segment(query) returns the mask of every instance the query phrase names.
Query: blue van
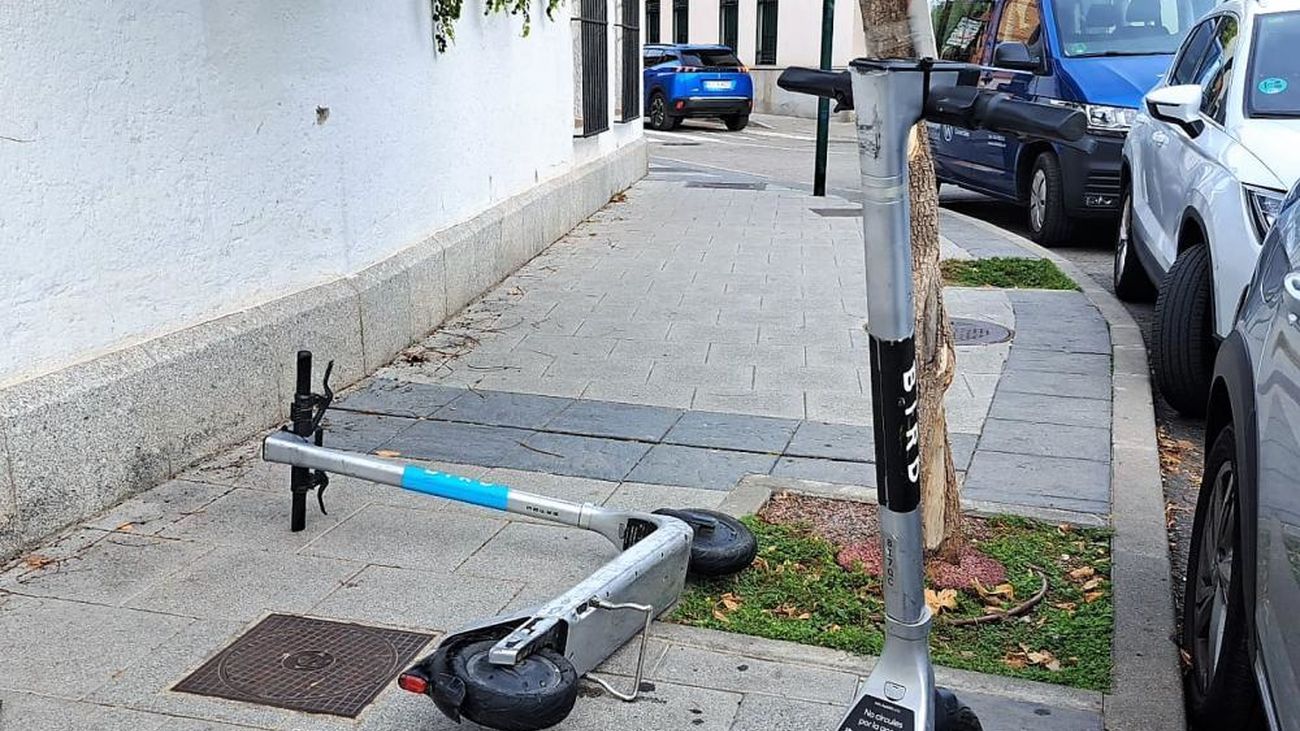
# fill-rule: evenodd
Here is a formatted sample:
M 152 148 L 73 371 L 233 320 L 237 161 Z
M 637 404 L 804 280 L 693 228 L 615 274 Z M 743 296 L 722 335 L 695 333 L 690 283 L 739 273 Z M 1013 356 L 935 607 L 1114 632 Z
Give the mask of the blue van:
M 986 65 L 980 85 L 1038 101 L 1080 109 L 1088 115 L 1088 134 L 1077 143 L 1017 139 L 983 131 L 969 131 L 945 125 L 929 126 L 939 180 L 1027 206 L 1030 233 L 1037 242 L 1048 246 L 1069 241 L 1073 223 L 1082 218 L 1116 217 L 1120 200 L 1122 145 L 1141 98 L 1162 77 L 1188 28 L 1214 5 L 1214 0 L 939 0 L 931 9 L 940 58 Z

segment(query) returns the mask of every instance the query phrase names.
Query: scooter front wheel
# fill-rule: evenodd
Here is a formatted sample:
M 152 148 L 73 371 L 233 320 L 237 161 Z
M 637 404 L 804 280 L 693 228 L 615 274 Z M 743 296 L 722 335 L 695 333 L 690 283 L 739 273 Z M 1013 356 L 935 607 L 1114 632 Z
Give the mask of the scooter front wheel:
M 936 701 L 936 716 L 935 731 L 983 731 L 981 723 L 973 710 L 967 705 L 961 702 L 952 691 L 940 687 L 935 691 Z
M 734 574 L 747 568 L 753 561 L 757 553 L 757 542 L 751 531 L 742 523 L 732 516 L 713 510 L 691 508 L 687 509 L 659 509 L 655 513 L 680 519 L 692 527 L 694 533 L 688 567 L 689 574 L 699 577 L 716 577 Z
M 499 638 L 478 639 L 466 637 L 451 639 L 411 670 L 430 684 L 428 693 L 443 712 L 457 722 L 463 717 L 483 726 L 501 731 L 537 731 L 554 726 L 564 720 L 572 710 L 578 695 L 578 678 L 575 668 L 564 656 L 550 649 L 538 650 L 515 665 L 495 665 L 489 662 L 489 652 Z

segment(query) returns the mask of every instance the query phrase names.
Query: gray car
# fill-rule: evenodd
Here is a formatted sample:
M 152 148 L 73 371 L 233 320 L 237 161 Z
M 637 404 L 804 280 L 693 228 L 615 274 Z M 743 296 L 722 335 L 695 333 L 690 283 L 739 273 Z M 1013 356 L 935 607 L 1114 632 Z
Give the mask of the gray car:
M 1264 728 L 1300 730 L 1300 518 L 1300 309 L 1300 184 L 1285 199 L 1279 218 L 1266 240 L 1233 329 L 1217 355 L 1207 413 L 1205 468 L 1194 521 L 1186 581 L 1183 646 L 1189 665 L 1186 699 L 1196 729 Z

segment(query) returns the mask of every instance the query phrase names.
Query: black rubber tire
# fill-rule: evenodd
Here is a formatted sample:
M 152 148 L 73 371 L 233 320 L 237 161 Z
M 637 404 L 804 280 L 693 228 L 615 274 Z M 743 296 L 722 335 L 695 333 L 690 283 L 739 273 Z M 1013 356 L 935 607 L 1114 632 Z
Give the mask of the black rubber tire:
M 671 131 L 681 124 L 681 118 L 671 115 L 668 111 L 668 102 L 662 92 L 656 91 L 651 96 L 649 112 L 646 116 L 646 126 L 659 131 Z M 656 122 L 658 115 L 655 104 L 662 104 L 664 110 L 661 118 Z
M 960 702 L 952 691 L 945 688 L 936 688 L 935 695 L 936 716 L 935 721 L 935 731 L 983 731 L 981 723 L 973 710 L 968 706 Z
M 481 725 L 501 731 L 536 731 L 560 724 L 570 714 L 578 695 L 578 677 L 572 664 L 560 654 L 550 649 L 543 649 L 529 656 L 518 667 L 488 666 L 485 655 L 497 640 L 488 639 L 465 643 L 451 649 L 448 658 L 451 673 L 465 684 L 465 696 L 459 709 L 464 717 Z
M 1179 412 L 1190 417 L 1199 417 L 1205 413 L 1217 346 L 1213 337 L 1212 316 L 1212 281 L 1208 246 L 1198 243 L 1180 254 L 1164 279 L 1156 303 L 1153 322 L 1153 363 L 1156 382 L 1164 399 Z
M 1200 552 L 1205 549 L 1206 525 L 1215 494 L 1214 483 L 1226 463 L 1236 464 L 1237 448 L 1234 429 L 1230 424 L 1217 435 L 1207 457 L 1192 530 L 1185 583 L 1182 646 L 1194 663 L 1185 674 L 1186 702 L 1190 721 L 1195 729 L 1243 729 L 1261 727 L 1262 714 L 1247 644 L 1247 611 L 1242 580 L 1245 571 L 1241 541 L 1239 497 L 1241 470 L 1234 470 L 1239 480 L 1231 498 L 1237 518 L 1224 634 L 1218 663 L 1204 688 L 1198 680 L 1197 655 L 1193 650 L 1200 625 L 1196 600 L 1200 569 Z
M 688 570 L 689 575 L 700 577 L 717 577 L 735 574 L 750 566 L 757 554 L 758 548 L 756 538 L 746 526 L 734 517 L 713 510 L 689 508 L 685 509 L 659 509 L 655 513 L 679 518 L 691 525 L 694 518 L 703 518 L 715 520 L 718 527 L 708 532 L 697 530 L 692 542 Z
M 1042 246 L 1050 247 L 1071 242 L 1074 227 L 1073 221 L 1066 212 L 1064 200 L 1063 177 L 1060 164 L 1053 152 L 1042 152 L 1036 158 L 1030 171 L 1030 183 L 1029 196 L 1033 195 L 1032 186 L 1039 169 L 1043 172 L 1046 185 L 1045 211 L 1041 225 L 1036 229 L 1032 213 L 1028 215 L 1031 238 Z
M 745 129 L 749 122 L 749 114 L 734 114 L 721 117 L 728 130 L 733 131 L 739 131 Z
M 1141 246 L 1132 227 L 1132 194 L 1130 186 L 1125 186 L 1121 194 L 1121 204 L 1120 221 L 1116 228 L 1117 232 L 1113 263 L 1113 285 L 1118 298 L 1127 302 L 1150 302 L 1156 297 L 1156 289 L 1148 276 L 1139 259 L 1136 249 Z

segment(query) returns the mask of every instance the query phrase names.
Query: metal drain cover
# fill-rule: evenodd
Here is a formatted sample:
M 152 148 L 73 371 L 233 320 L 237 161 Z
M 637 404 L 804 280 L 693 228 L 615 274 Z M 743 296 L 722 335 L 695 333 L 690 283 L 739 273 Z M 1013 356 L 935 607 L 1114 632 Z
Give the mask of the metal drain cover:
M 863 211 L 861 207 L 855 207 L 853 208 L 810 208 L 811 211 L 823 217 L 863 217 Z
M 286 615 L 272 614 L 249 630 L 176 685 L 172 690 L 301 711 L 355 718 L 431 639 L 432 635 Z
M 1012 331 L 995 323 L 979 320 L 960 318 L 951 318 L 955 345 L 985 345 L 1006 342 L 1012 338 Z
M 765 182 L 712 181 L 711 181 L 694 181 L 687 183 L 686 188 L 706 188 L 736 190 L 747 190 L 762 191 L 767 187 Z

